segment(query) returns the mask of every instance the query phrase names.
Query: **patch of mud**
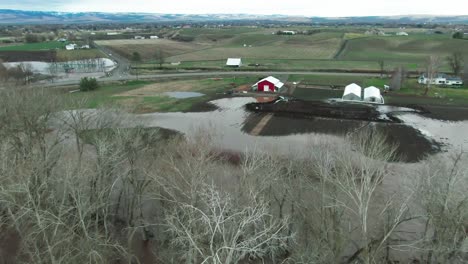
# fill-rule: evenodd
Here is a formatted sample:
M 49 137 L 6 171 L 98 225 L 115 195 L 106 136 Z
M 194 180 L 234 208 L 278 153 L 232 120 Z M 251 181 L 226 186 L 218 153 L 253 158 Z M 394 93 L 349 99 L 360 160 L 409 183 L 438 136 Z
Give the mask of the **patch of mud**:
M 468 106 L 464 107 L 465 106 L 437 106 L 433 105 L 435 106 L 425 106 L 423 107 L 427 110 L 423 115 L 430 118 L 435 119 L 450 121 L 459 121 L 468 120 Z
M 424 159 L 429 155 L 438 153 L 441 149 L 441 145 L 437 142 L 425 136 L 418 130 L 404 124 L 392 123 L 370 122 L 366 121 L 323 118 L 293 118 L 282 116 L 274 116 L 259 134 L 261 136 L 285 136 L 295 134 L 323 134 L 341 136 L 343 137 L 350 133 L 357 133 L 361 130 L 369 128 L 374 128 L 379 132 L 386 136 L 388 143 L 397 147 L 397 159 L 404 162 L 417 162 Z M 246 122 L 242 130 L 249 133 L 265 114 L 253 114 Z
M 383 114 L 371 105 L 342 102 L 307 101 L 299 100 L 292 100 L 288 101 L 277 101 L 266 103 L 251 103 L 246 105 L 246 109 L 253 112 L 274 113 L 277 117 L 278 115 L 287 116 L 293 118 L 310 118 L 321 117 L 343 119 L 357 120 L 381 122 L 388 122 L 392 121 L 391 116 L 387 116 Z
M 456 122 L 452 121 L 446 121 L 428 118 L 427 117 L 416 114 L 403 113 L 396 116 L 407 125 L 417 130 L 426 137 L 431 138 L 445 145 L 441 148 L 446 151 L 453 150 L 468 149 L 468 121 L 460 121 Z

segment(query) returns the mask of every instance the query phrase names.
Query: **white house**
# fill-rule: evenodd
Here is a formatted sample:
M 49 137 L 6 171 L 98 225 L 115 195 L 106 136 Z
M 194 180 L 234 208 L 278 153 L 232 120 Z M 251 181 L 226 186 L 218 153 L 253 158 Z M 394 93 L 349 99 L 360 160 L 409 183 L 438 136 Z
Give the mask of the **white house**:
M 150 36 L 150 39 L 159 39 L 159 37 L 157 36 Z
M 463 80 L 461 78 L 457 77 L 447 77 L 446 80 L 446 85 L 453 86 L 462 86 L 463 84 Z
M 226 64 L 226 66 L 233 67 L 240 67 L 242 66 L 242 62 L 241 58 L 228 58 Z
M 364 89 L 364 96 L 363 100 L 366 102 L 382 104 L 384 104 L 384 100 L 381 94 L 379 89 L 373 86 L 371 86 Z
M 421 84 L 426 84 L 430 81 L 431 84 L 436 85 L 458 86 L 464 85 L 463 84 L 463 82 L 461 78 L 457 77 L 451 77 L 444 74 L 438 74 L 431 80 L 428 79 L 425 74 L 422 74 L 418 79 L 418 83 Z
M 410 35 L 406 32 L 397 32 L 396 35 L 399 36 L 407 36 Z
M 429 84 L 440 85 L 445 85 L 447 81 L 446 79 L 446 75 L 444 74 L 437 74 L 431 79 L 430 79 L 424 74 L 418 78 L 418 83 L 421 84 L 428 84 L 429 81 L 431 83 Z
M 344 93 L 342 97 L 342 100 L 359 101 L 361 101 L 361 94 L 362 88 L 358 85 L 354 83 L 350 84 L 345 87 Z
M 65 49 L 68 50 L 74 50 L 78 47 L 77 46 L 76 44 L 69 44 L 65 46 Z
M 267 92 L 278 92 L 284 85 L 285 84 L 278 79 L 272 76 L 269 76 L 269 77 L 262 79 L 256 83 L 252 86 L 252 90 L 256 91 Z
M 297 33 L 294 31 L 281 31 L 282 34 L 290 35 L 294 35 Z

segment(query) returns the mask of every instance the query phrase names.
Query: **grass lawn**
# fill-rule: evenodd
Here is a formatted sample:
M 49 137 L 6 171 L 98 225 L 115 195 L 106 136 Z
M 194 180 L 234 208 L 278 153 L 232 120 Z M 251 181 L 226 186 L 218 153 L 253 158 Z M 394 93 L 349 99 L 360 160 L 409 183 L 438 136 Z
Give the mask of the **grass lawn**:
M 67 95 L 72 97 L 72 99 L 87 98 L 87 108 L 95 108 L 107 105 L 115 105 L 123 107 L 130 111 L 138 113 L 157 112 L 176 112 L 189 110 L 194 104 L 208 101 L 218 93 L 222 93 L 240 85 L 253 83 L 259 78 L 251 76 L 246 77 L 218 78 L 184 80 L 157 82 L 137 81 L 133 81 L 122 84 L 115 84 L 103 86 L 94 91 L 88 92 L 80 92 Z M 170 91 L 182 91 L 199 92 L 205 94 L 204 96 L 184 99 L 180 99 L 168 97 L 163 93 Z
M 448 105 L 468 105 L 468 87 L 452 88 L 432 87 L 427 96 L 424 95 L 425 87 L 418 85 L 416 79 L 408 79 L 405 83 L 403 87 L 400 91 L 392 91 L 387 93 L 383 93 L 386 103 L 395 104 Z M 303 76 L 295 75 L 291 75 L 287 81 L 299 81 L 312 85 L 325 85 L 323 86 L 333 85 L 344 86 L 353 82 L 363 87 L 374 86 L 382 89 L 385 84 L 389 84 L 390 80 L 385 78 L 383 79 L 377 78 L 333 75 L 309 75 Z M 341 97 L 343 92 L 342 89 L 335 90 L 329 89 L 297 88 L 294 92 L 293 96 L 300 99 L 311 100 L 317 100 Z
M 64 49 L 66 44 L 61 42 L 55 41 L 48 41 L 50 42 L 32 43 L 23 44 L 19 45 L 9 46 L 0 47 L 0 51 L 34 51 L 43 50 L 60 49 Z

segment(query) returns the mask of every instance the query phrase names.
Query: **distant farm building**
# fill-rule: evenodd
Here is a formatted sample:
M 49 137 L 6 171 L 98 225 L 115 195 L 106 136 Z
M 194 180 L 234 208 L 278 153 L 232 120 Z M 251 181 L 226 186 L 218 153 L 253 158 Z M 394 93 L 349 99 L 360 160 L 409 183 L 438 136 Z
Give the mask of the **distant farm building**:
M 280 33 L 284 35 L 294 35 L 297 33 L 294 31 L 281 31 Z
M 373 86 L 371 86 L 369 87 L 364 89 L 364 96 L 363 100 L 366 102 L 375 103 L 384 104 L 384 100 L 381 94 L 379 89 Z
M 134 39 L 145 39 L 145 37 L 143 36 L 134 36 Z
M 342 95 L 342 100 L 359 101 L 361 101 L 361 94 L 362 88 L 358 85 L 354 83 L 351 84 L 346 86 L 344 92 L 343 97 Z
M 407 36 L 410 35 L 406 32 L 397 32 L 396 35 L 399 36 Z
M 242 66 L 242 62 L 241 58 L 228 58 L 226 64 L 226 66 L 233 67 L 240 67 Z
M 435 85 L 459 86 L 463 86 L 463 81 L 461 78 L 457 77 L 451 77 L 444 74 L 438 74 L 431 79 L 425 76 L 427 75 L 423 74 L 418 79 L 418 83 L 420 84 L 424 84 L 424 85 L 429 83 Z
M 88 45 L 85 45 L 81 46 L 81 49 L 90 49 L 90 46 Z
M 73 50 L 77 49 L 77 45 L 75 44 L 69 44 L 65 46 L 65 49 L 68 50 Z
M 65 38 L 59 38 L 58 41 L 61 42 L 65 42 L 68 40 Z
M 150 39 L 159 39 L 159 37 L 157 36 L 150 36 Z
M 110 35 L 118 35 L 121 33 L 115 32 L 108 32 L 105 34 Z
M 280 80 L 274 77 L 270 76 L 268 77 L 263 79 L 259 81 L 252 86 L 252 90 L 256 91 L 265 92 L 277 92 L 285 85 Z

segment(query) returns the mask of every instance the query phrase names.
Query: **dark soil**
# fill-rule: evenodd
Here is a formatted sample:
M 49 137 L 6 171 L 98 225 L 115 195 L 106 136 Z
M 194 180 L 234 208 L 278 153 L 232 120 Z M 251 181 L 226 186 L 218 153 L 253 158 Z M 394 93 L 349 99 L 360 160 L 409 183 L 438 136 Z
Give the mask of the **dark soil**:
M 11 62 L 32 61 L 38 61 L 51 62 L 56 61 L 56 51 L 50 50 L 52 51 L 0 51 L 0 59 L 1 59 L 5 62 Z
M 427 110 L 425 113 L 421 114 L 426 117 L 436 119 L 450 121 L 459 121 L 468 120 L 468 105 L 467 107 L 459 106 L 449 106 L 427 105 L 423 107 Z
M 273 113 L 277 116 L 281 115 L 283 116 L 308 118 L 321 117 L 342 119 L 357 120 L 380 122 L 389 122 L 390 120 L 382 118 L 382 114 L 373 107 L 369 105 L 340 102 L 329 103 L 321 101 L 313 101 L 293 100 L 288 102 L 253 103 L 247 104 L 246 109 L 253 112 L 262 112 Z
M 434 154 L 440 151 L 440 144 L 424 136 L 417 130 L 403 124 L 391 123 L 374 122 L 355 120 L 345 120 L 315 117 L 316 118 L 292 118 L 280 115 L 280 116 L 275 115 L 268 123 L 261 132 L 259 136 L 282 136 L 294 134 L 317 133 L 344 136 L 348 133 L 357 132 L 362 129 L 373 128 L 387 137 L 387 142 L 392 145 L 396 145 L 397 160 L 405 162 L 416 162 L 424 159 L 429 155 Z M 250 132 L 264 115 L 262 114 L 252 114 L 245 123 L 242 129 L 246 132 Z

